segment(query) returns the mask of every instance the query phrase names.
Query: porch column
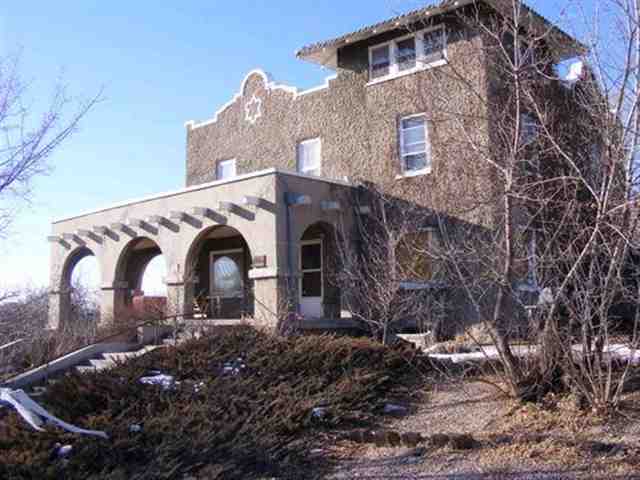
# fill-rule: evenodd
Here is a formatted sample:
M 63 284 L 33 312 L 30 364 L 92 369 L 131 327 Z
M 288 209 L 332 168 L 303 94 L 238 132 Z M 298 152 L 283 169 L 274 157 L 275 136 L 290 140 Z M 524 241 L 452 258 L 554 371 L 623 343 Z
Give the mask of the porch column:
M 273 269 L 253 269 L 248 273 L 253 282 L 254 306 L 254 323 L 256 327 L 274 331 L 280 331 L 285 330 L 290 322 L 294 322 L 297 309 L 297 281 L 289 282 L 288 276 L 280 275 Z
M 52 289 L 49 291 L 48 306 L 48 330 L 57 330 L 60 328 L 61 320 L 68 315 L 68 311 L 64 312 L 62 307 L 69 304 L 62 299 L 63 293 L 58 289 Z
M 125 304 L 125 300 L 128 287 L 128 283 L 125 281 L 118 281 L 110 285 L 101 286 L 100 299 L 100 325 L 106 325 L 110 323 L 114 323 L 118 320 L 118 316 Z
M 185 318 L 185 307 L 184 303 L 185 297 L 185 284 L 183 280 L 173 279 L 168 279 L 166 283 L 167 287 L 167 297 L 166 316 L 168 317 L 175 317 L 175 321 L 181 321 Z M 168 321 L 174 321 L 174 318 L 172 318 Z

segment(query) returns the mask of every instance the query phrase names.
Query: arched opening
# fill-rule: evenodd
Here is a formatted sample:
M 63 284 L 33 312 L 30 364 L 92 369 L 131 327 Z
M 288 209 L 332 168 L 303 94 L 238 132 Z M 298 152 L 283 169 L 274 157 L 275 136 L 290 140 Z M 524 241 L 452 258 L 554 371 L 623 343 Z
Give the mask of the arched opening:
M 118 263 L 116 274 L 116 281 L 120 289 L 116 307 L 116 317 L 145 319 L 150 317 L 161 318 L 166 315 L 167 302 L 166 283 L 166 264 L 161 249 L 155 241 L 146 237 L 140 237 L 131 241 L 124 250 Z
M 93 330 L 100 320 L 100 272 L 99 263 L 92 250 L 84 246 L 74 251 L 68 258 L 64 266 L 60 283 L 61 302 L 60 309 L 61 326 L 65 328 L 77 327 L 84 329 Z
M 306 318 L 323 318 L 336 319 L 341 317 L 341 293 L 336 277 L 339 261 L 336 243 L 336 232 L 333 226 L 325 222 L 319 222 L 313 224 L 306 229 L 300 240 L 299 256 L 298 260 L 300 271 L 298 290 L 300 314 Z
M 247 243 L 239 231 L 229 226 L 216 226 L 203 231 L 194 242 L 190 249 L 185 265 L 186 274 L 185 283 L 185 308 L 187 317 L 202 319 L 236 319 L 253 316 L 254 310 L 254 298 L 252 292 L 252 284 L 248 274 L 251 264 L 251 253 Z
M 167 287 L 166 282 L 167 274 L 166 263 L 164 255 L 160 254 L 150 260 L 143 272 L 141 285 L 141 289 L 146 296 L 167 297 Z

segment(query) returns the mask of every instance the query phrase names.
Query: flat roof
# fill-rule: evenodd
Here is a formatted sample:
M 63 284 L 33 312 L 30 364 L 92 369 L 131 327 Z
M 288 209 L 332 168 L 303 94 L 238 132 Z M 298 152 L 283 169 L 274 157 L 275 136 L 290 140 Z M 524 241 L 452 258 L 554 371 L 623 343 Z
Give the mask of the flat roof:
M 128 200 L 70 216 L 53 220 L 51 224 L 56 224 L 86 216 L 150 201 L 161 199 L 214 187 L 221 185 L 230 184 L 246 180 L 274 174 L 279 174 L 291 176 L 349 187 L 353 187 L 353 185 L 347 181 L 343 181 L 319 176 L 309 175 L 278 168 L 270 168 L 222 180 L 218 180 L 192 186 L 181 189 Z

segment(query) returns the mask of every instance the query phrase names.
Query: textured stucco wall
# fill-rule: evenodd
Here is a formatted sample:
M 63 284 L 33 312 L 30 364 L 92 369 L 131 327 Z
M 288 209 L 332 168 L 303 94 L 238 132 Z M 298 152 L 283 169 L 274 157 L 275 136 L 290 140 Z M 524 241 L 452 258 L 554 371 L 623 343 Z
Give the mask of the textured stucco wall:
M 449 40 L 447 49 L 449 64 L 373 85 L 368 85 L 368 44 L 381 42 L 394 35 L 407 34 L 406 30 L 389 33 L 382 37 L 351 45 L 340 50 L 338 76 L 326 88 L 302 95 L 280 88 L 276 88 L 259 73 L 251 74 L 243 84 L 239 96 L 217 115 L 217 121 L 187 128 L 187 186 L 213 180 L 217 161 L 236 157 L 239 172 L 243 173 L 273 166 L 296 169 L 296 146 L 299 141 L 314 137 L 322 138 L 322 175 L 336 178 L 364 179 L 384 184 L 386 189 L 398 195 L 435 209 L 476 222 L 487 222 L 490 214 L 477 208 L 478 201 L 490 187 L 490 173 L 484 165 L 478 164 L 460 139 L 467 134 L 481 140 L 488 137 L 484 105 L 469 90 L 468 83 L 480 90 L 485 88 L 485 74 L 480 37 L 448 21 Z M 398 149 L 398 123 L 401 116 L 423 112 L 427 114 L 433 162 L 432 174 L 413 178 L 395 179 L 400 172 Z M 253 124 L 245 119 L 245 107 L 255 96 L 262 101 L 262 116 Z

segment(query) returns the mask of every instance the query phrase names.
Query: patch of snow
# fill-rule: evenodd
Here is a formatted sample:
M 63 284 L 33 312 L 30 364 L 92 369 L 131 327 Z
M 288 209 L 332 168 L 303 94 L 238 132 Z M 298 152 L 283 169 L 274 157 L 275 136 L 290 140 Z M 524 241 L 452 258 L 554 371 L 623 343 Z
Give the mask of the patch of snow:
M 386 414 L 403 414 L 407 412 L 407 408 L 403 406 L 389 403 L 387 403 L 384 407 L 383 412 Z
M 404 290 L 410 290 L 408 291 L 417 290 L 424 290 L 442 288 L 444 285 L 440 282 L 427 281 L 423 282 L 413 282 L 408 281 L 404 282 L 400 282 L 400 288 Z
M 176 386 L 176 382 L 174 377 L 170 375 L 160 374 L 149 376 L 140 378 L 140 383 L 150 385 L 156 385 L 161 386 L 165 390 L 175 390 Z
M 54 455 L 58 458 L 64 458 L 70 455 L 73 449 L 72 445 L 62 445 L 58 443 L 55 446 L 55 448 Z
M 325 418 L 326 417 L 328 412 L 326 407 L 317 407 L 313 408 L 311 413 L 313 418 L 316 418 L 321 420 Z
M 242 358 L 237 358 L 236 360 L 225 362 L 221 370 L 222 375 L 229 375 L 236 376 L 240 374 L 247 367 Z

